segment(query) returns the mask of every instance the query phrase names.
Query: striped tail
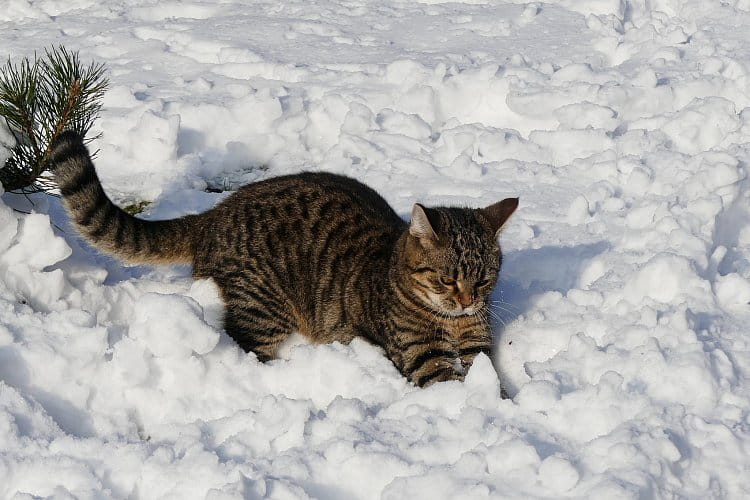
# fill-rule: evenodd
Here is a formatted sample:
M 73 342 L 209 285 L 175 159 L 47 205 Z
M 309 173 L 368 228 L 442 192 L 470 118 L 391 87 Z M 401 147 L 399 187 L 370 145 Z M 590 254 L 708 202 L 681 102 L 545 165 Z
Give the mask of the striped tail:
M 190 216 L 164 221 L 148 221 L 135 218 L 112 203 L 103 190 L 88 151 L 81 137 L 76 132 L 66 131 L 53 143 L 51 157 L 52 172 L 61 192 L 66 209 L 79 232 L 96 248 L 131 264 L 163 264 L 192 263 L 194 253 L 192 241 L 196 234 L 201 216 Z

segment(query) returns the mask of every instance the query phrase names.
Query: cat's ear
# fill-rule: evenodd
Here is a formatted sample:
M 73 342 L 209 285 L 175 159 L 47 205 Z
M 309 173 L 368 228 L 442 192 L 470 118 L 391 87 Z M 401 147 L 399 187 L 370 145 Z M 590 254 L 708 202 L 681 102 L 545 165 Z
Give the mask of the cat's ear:
M 519 198 L 508 198 L 479 210 L 483 216 L 489 221 L 493 231 L 496 235 L 500 230 L 508 219 L 514 212 L 518 206 L 519 202 Z
M 420 240 L 420 242 L 428 242 L 437 243 L 438 239 L 437 235 L 429 218 L 428 213 L 430 209 L 426 208 L 419 204 L 415 203 L 412 210 L 412 214 L 409 229 L 409 233 L 414 237 Z

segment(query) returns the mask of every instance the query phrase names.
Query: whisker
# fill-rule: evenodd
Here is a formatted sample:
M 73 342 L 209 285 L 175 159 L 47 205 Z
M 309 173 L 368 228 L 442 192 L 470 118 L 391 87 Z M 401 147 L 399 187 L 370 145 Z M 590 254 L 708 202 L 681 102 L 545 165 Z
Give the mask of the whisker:
M 485 327 L 489 328 L 491 327 L 488 316 L 488 311 L 486 310 L 478 310 L 477 314 L 480 320 Z
M 500 315 L 488 308 L 487 311 L 493 318 L 501 322 L 505 328 L 507 325 L 507 323 Z
M 520 312 L 521 308 L 509 302 L 498 299 L 490 299 L 490 303 L 494 305 L 500 305 L 509 307 L 517 310 L 517 312 Z
M 494 308 L 505 313 L 512 315 L 518 316 L 518 313 L 514 311 L 507 309 L 506 309 L 501 306 L 499 306 L 495 305 Z
M 514 309 L 508 308 L 505 304 L 493 303 L 492 302 L 491 307 L 491 308 L 503 311 L 504 312 L 517 316 L 521 315 L 522 313 L 520 309 Z
M 440 340 L 445 342 L 444 333 L 444 329 L 440 328 L 441 324 L 442 316 L 442 311 L 434 311 L 428 307 L 420 304 L 420 308 L 424 311 L 428 313 L 430 320 L 427 328 L 432 331 L 432 339 L 433 341 L 438 339 L 438 330 L 441 330 L 441 335 Z

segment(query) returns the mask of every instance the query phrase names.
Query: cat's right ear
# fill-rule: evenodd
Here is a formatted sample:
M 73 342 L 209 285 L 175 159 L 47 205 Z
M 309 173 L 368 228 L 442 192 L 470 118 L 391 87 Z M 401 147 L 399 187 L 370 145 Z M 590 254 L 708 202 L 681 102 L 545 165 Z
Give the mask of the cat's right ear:
M 429 209 L 424 207 L 418 203 L 415 203 L 412 210 L 411 220 L 409 228 L 409 233 L 416 238 L 422 243 L 430 243 L 434 244 L 438 242 L 438 238 L 432 224 L 429 219 L 428 214 Z

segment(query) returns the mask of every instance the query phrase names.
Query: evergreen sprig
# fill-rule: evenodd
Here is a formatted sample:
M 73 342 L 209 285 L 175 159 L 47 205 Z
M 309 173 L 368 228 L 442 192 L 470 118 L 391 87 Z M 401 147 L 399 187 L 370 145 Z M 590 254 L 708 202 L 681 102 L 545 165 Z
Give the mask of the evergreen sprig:
M 14 191 L 26 193 L 51 190 L 56 186 L 46 174 L 52 143 L 64 130 L 73 130 L 86 137 L 101 109 L 101 100 L 108 85 L 104 64 L 92 63 L 87 66 L 81 64 L 78 52 L 70 52 L 62 46 L 45 49 L 45 56 L 39 59 L 35 54 L 33 62 L 26 58 L 15 64 L 9 59 L 0 70 L 0 118 L 4 119 L 16 142 L 4 166 L 0 166 L 0 182 L 6 191 Z M 89 142 L 97 137 L 85 139 Z

